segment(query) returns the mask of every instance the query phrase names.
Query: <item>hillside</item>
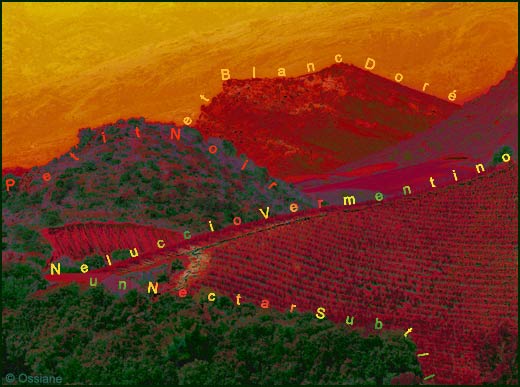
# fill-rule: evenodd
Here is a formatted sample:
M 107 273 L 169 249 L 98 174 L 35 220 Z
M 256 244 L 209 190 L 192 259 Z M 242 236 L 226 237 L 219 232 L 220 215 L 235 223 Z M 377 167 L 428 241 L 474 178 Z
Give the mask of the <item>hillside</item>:
M 231 224 L 234 217 L 240 216 L 243 222 L 258 219 L 258 208 L 269 202 L 275 212 L 288 212 L 291 201 L 298 201 L 303 208 L 306 204 L 305 198 L 280 180 L 275 181 L 279 184 L 270 190 L 268 186 L 274 180 L 269 177 L 265 169 L 256 166 L 254 160 L 250 159 L 242 171 L 246 156 L 238 157 L 232 143 L 218 139 L 203 140 L 195 129 L 185 126 L 178 128 L 167 124 L 149 123 L 142 120 L 132 119 L 94 129 L 84 129 L 79 132 L 79 144 L 70 151 L 42 167 L 35 167 L 21 177 L 4 173 L 3 181 L 11 177 L 17 182 L 9 191 L 3 190 L 3 217 L 7 225 L 19 224 L 52 227 L 67 223 L 91 221 L 107 221 L 128 222 L 177 229 L 188 227 L 192 233 L 209 230 L 208 220 L 212 220 L 216 229 Z M 50 173 L 50 181 L 44 181 L 44 173 Z M 104 132 L 106 144 L 102 138 Z
M 223 82 L 223 91 L 211 100 L 210 104 L 202 107 L 199 119 L 195 125 L 204 136 L 227 138 L 235 144 L 240 152 L 244 152 L 266 167 L 273 176 L 295 180 L 296 176 L 328 172 L 348 162 L 356 160 L 411 137 L 447 117 L 458 109 L 456 105 L 412 89 L 351 65 L 339 63 L 313 73 L 294 78 L 272 78 L 239 80 L 231 79 Z
M 324 305 L 329 319 L 343 323 L 347 316 L 355 316 L 355 323 L 371 329 L 377 316 L 389 330 L 413 327 L 413 336 L 419 351 L 429 352 L 430 356 L 420 359 L 423 373 L 436 375 L 435 383 L 480 383 L 494 379 L 494 365 L 487 363 L 493 354 L 483 352 L 483 338 L 491 336 L 493 343 L 502 342 L 499 327 L 503 326 L 513 337 L 510 345 L 517 343 L 518 309 L 518 168 L 514 166 L 446 189 L 367 208 L 361 211 L 346 213 L 342 210 L 247 237 L 220 244 L 203 251 L 210 262 L 207 274 L 195 283 L 199 286 L 215 289 L 231 297 L 240 292 L 244 300 L 258 303 L 266 297 L 274 307 L 286 309 L 293 303 L 303 310 L 313 310 Z M 498 351 L 498 357 L 505 363 L 512 360 L 514 350 L 496 347 L 485 351 Z
M 110 268 L 104 267 L 88 275 L 73 273 L 45 277 L 52 282 L 66 284 L 76 280 L 88 287 L 88 277 L 96 277 L 107 287 L 115 289 L 117 280 L 124 278 L 144 292 L 151 277 L 143 278 L 143 273 L 178 259 L 190 270 L 172 273 L 168 283 L 159 283 L 159 292 L 164 293 L 186 286 L 192 295 L 200 288 L 233 298 L 240 292 L 243 301 L 260 305 L 261 299 L 268 299 L 272 307 L 285 311 L 294 303 L 299 311 L 315 311 L 320 306 L 326 308 L 326 318 L 344 324 L 346 316 L 355 316 L 354 325 L 372 331 L 376 317 L 384 323 L 384 329 L 404 330 L 410 327 L 419 352 L 428 352 L 430 356 L 419 358 L 424 375 L 435 374 L 434 383 L 478 384 L 487 381 L 495 381 L 511 369 L 518 335 L 518 166 L 512 163 L 499 165 L 496 169 L 478 177 L 422 194 L 370 205 L 357 205 L 352 208 L 329 207 L 252 223 L 239 229 L 229 228 L 223 231 L 198 236 L 175 247 L 120 262 Z M 133 279 L 138 273 L 141 277 L 139 284 Z
M 475 175 L 474 164 L 481 163 L 488 165 L 492 164 L 494 154 L 505 147 L 512 149 L 511 159 L 518 160 L 518 58 L 513 68 L 505 74 L 504 79 L 480 97 L 466 103 L 449 117 L 414 137 L 358 160 L 344 165 L 331 172 L 320 176 L 302 177 L 299 181 L 293 180 L 294 184 L 309 195 L 318 195 L 324 199 L 338 196 L 344 189 L 357 190 L 368 190 L 373 192 L 381 191 L 387 195 L 400 192 L 403 184 L 418 181 L 428 186 L 429 175 L 452 182 L 451 170 L 455 169 L 459 178 L 469 178 Z

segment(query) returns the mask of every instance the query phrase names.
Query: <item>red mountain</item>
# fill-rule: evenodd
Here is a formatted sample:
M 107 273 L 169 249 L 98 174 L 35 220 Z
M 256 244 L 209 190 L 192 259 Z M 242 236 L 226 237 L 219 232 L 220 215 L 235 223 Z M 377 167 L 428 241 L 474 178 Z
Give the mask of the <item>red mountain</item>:
M 495 381 L 510 365 L 515 352 L 518 333 L 518 166 L 513 161 L 477 177 L 424 193 L 374 204 L 356 205 L 352 207 L 326 207 L 268 219 L 197 236 L 180 244 L 117 263 L 86 274 L 46 275 L 49 281 L 65 283 L 76 281 L 88 286 L 89 276 L 95 277 L 106 286 L 117 290 L 117 280 L 128 278 L 130 287 L 146 291 L 147 278 L 142 285 L 125 276 L 129 273 L 142 276 L 142 270 L 156 270 L 179 257 L 189 268 L 184 272 L 172 274 L 168 284 L 159 284 L 159 293 L 185 287 L 194 295 L 200 289 L 216 291 L 217 296 L 235 297 L 240 292 L 243 302 L 255 302 L 258 306 L 263 298 L 269 300 L 271 307 L 287 311 L 293 303 L 299 311 L 315 311 L 319 307 L 325 308 L 326 318 L 344 324 L 347 316 L 354 317 L 354 327 L 362 327 L 373 333 L 375 319 L 382 321 L 385 329 L 405 331 L 413 327 L 411 335 L 420 353 L 427 352 L 429 356 L 419 357 L 424 375 L 435 375 L 431 382 L 438 384 L 478 384 Z
M 225 138 L 232 141 L 240 152 L 244 152 L 259 164 L 267 167 L 270 174 L 282 178 L 290 176 L 325 172 L 409 138 L 445 118 L 458 109 L 458 105 L 444 101 L 347 64 L 336 64 L 321 71 L 294 78 L 228 80 L 223 83 L 223 92 L 216 96 L 208 106 L 203 106 L 196 127 L 205 137 L 212 136 Z

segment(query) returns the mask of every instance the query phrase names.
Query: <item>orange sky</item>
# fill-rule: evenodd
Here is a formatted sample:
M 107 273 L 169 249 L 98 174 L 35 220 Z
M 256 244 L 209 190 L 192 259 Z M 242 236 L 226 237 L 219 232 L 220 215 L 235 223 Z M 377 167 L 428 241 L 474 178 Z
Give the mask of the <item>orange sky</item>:
M 41 165 L 66 152 L 77 140 L 78 128 L 94 127 L 123 118 L 144 116 L 148 119 L 180 123 L 185 116 L 198 117 L 202 94 L 210 98 L 221 90 L 220 68 L 230 68 L 232 78 L 249 78 L 254 65 L 257 77 L 276 77 L 278 67 L 285 67 L 288 77 L 306 74 L 306 62 L 314 62 L 317 70 L 333 64 L 335 54 L 342 54 L 343 61 L 363 68 L 367 56 L 377 60 L 373 73 L 392 79 L 397 72 L 404 74 L 402 84 L 420 90 L 424 82 L 431 84 L 425 91 L 446 100 L 452 90 L 457 89 L 457 103 L 462 103 L 482 93 L 501 80 L 518 55 L 518 3 L 2 3 L 2 138 L 2 167 Z

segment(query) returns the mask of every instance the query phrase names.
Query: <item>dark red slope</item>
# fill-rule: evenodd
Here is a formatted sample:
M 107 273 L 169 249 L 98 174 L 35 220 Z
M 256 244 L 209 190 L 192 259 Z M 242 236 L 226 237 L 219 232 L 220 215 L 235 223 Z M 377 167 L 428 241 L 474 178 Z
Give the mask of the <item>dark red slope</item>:
M 338 167 L 343 164 L 358 159 L 408 138 L 445 118 L 458 109 L 457 105 L 433 97 L 347 64 L 337 64 L 318 72 L 295 78 L 228 80 L 223 83 L 223 92 L 216 96 L 208 106 L 203 106 L 196 126 L 204 136 L 222 137 L 232 141 L 240 152 L 246 153 L 260 165 L 266 166 L 272 175 L 282 178 L 289 176 L 325 172 Z
M 287 311 L 293 302 L 302 311 L 314 311 L 321 306 L 326 308 L 327 318 L 343 323 L 347 316 L 355 316 L 355 327 L 363 326 L 373 333 L 375 317 L 383 321 L 385 329 L 405 330 L 412 326 L 412 336 L 420 352 L 428 352 L 430 356 L 419 358 L 425 375 L 436 374 L 433 383 L 477 384 L 492 379 L 492 366 L 486 361 L 494 357 L 483 349 L 481 339 L 500 342 L 499 332 L 505 325 L 516 338 L 518 334 L 518 230 L 517 205 L 518 169 L 516 165 L 501 165 L 497 171 L 465 182 L 427 193 L 347 212 L 343 210 L 324 212 L 325 216 L 308 218 L 287 225 L 233 240 L 226 241 L 202 251 L 211 262 L 207 271 L 192 287 L 204 286 L 233 298 L 240 292 L 243 302 L 259 303 L 263 299 L 268 299 L 274 307 Z M 506 352 L 499 355 L 508 360 L 513 353 Z M 500 352 L 500 343 L 490 349 Z

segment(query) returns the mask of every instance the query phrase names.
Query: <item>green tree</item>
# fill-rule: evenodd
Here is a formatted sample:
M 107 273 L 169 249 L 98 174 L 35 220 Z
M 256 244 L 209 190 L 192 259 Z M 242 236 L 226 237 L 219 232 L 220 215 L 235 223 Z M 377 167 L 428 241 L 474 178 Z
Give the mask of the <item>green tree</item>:
M 79 136 L 80 140 L 77 149 L 80 150 L 84 149 L 88 143 L 96 137 L 96 131 L 93 130 L 89 128 L 87 128 L 80 131 Z
M 104 258 L 100 255 L 95 254 L 95 255 L 86 256 L 83 263 L 87 264 L 90 270 L 91 269 L 97 269 L 102 267 L 105 266 L 105 262 Z
M 127 259 L 131 257 L 130 254 L 129 249 L 120 249 L 112 251 L 111 255 L 111 259 L 116 260 L 123 260 Z
M 121 186 L 125 184 L 126 182 L 130 181 L 131 177 L 131 172 L 129 171 L 127 171 L 122 174 L 121 173 L 119 184 Z
M 53 227 L 58 226 L 63 224 L 63 222 L 60 216 L 58 211 L 54 210 L 47 210 L 42 213 L 41 217 L 40 224 L 44 226 Z
M 2 295 L 4 308 L 9 308 L 14 309 L 18 307 L 23 303 L 27 296 L 37 290 L 46 288 L 46 281 L 42 278 L 42 274 L 36 268 L 31 265 L 25 264 L 7 264 L 2 267 Z
M 227 140 L 223 140 L 222 144 L 224 153 L 229 156 L 235 157 L 237 153 L 236 149 L 233 144 L 229 141 Z
M 33 230 L 23 225 L 19 224 L 8 228 L 12 235 L 12 243 L 11 247 L 14 251 L 23 252 L 40 252 L 44 254 L 48 254 L 53 248 L 48 244 L 43 242 L 43 238 L 38 231 Z
M 85 172 L 90 172 L 98 170 L 96 164 L 92 161 L 89 160 L 84 162 L 81 165 L 81 169 Z
M 180 270 L 184 270 L 184 265 L 180 259 L 177 258 L 172 262 L 171 267 L 171 271 L 174 272 Z
M 492 165 L 496 165 L 503 162 L 502 156 L 507 153 L 510 157 L 511 159 L 514 153 L 514 152 L 512 148 L 508 146 L 503 146 L 499 151 L 495 152 L 494 157 L 493 155 Z

